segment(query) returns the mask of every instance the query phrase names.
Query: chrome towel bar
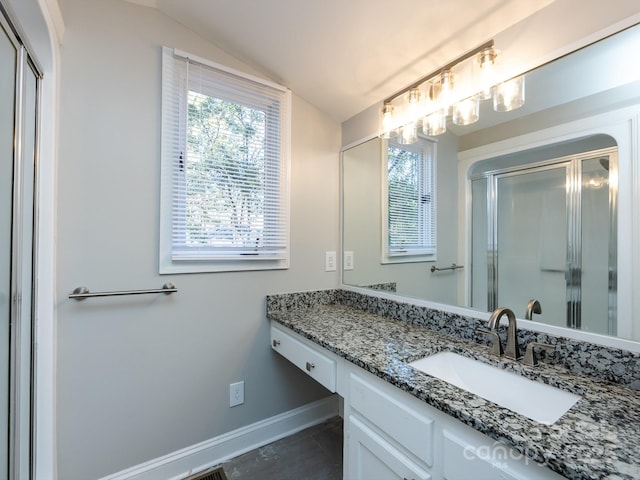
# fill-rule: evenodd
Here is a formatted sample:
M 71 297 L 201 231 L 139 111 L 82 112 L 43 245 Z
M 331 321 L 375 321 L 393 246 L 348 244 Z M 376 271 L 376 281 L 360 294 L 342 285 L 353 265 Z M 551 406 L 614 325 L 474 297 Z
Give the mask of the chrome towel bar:
M 456 265 L 455 263 L 448 267 L 437 267 L 433 265 L 430 270 L 432 273 L 440 271 L 455 270 L 465 268 L 461 265 Z
M 156 294 L 160 293 L 169 294 L 174 293 L 178 291 L 172 282 L 168 282 L 163 285 L 161 289 L 134 290 L 122 291 L 96 292 L 91 292 L 87 287 L 81 286 L 73 290 L 69 297 L 71 299 L 81 300 L 85 298 L 129 295 L 152 294 Z

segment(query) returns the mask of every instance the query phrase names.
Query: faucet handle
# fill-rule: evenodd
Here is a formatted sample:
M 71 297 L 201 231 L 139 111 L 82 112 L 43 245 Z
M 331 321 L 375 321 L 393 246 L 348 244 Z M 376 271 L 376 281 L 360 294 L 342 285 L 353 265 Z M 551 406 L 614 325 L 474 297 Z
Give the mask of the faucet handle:
M 503 349 L 501 341 L 497 331 L 492 330 L 484 328 L 477 328 L 476 331 L 491 336 L 492 340 L 493 340 L 491 350 L 491 354 L 495 355 L 499 357 L 503 355 Z
M 538 360 L 534 349 L 537 348 L 551 350 L 555 350 L 555 346 L 543 343 L 537 342 L 531 342 L 527 345 L 525 354 L 523 360 L 524 363 L 530 366 L 534 366 L 538 365 Z

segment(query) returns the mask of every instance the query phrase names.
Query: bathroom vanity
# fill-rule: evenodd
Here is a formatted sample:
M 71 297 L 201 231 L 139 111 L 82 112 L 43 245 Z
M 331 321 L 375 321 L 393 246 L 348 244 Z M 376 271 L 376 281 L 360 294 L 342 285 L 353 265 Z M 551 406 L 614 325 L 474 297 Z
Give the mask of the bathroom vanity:
M 344 479 L 473 479 L 640 478 L 640 432 L 637 427 L 640 416 L 640 394 L 630 386 L 576 373 L 569 368 L 542 362 L 534 368 L 515 361 L 490 356 L 488 347 L 474 331 L 481 321 L 451 318 L 450 314 L 417 308 L 387 300 L 339 290 L 270 296 L 267 302 L 267 315 L 271 322 L 271 347 L 332 392 L 344 398 Z M 542 383 L 575 395 L 577 399 L 559 419 L 541 423 L 421 371 L 409 363 L 445 351 Z M 636 374 L 638 355 L 631 354 L 623 360 L 628 371 L 621 377 L 627 381 Z M 527 396 L 507 381 L 494 387 L 517 396 Z M 597 364 L 596 357 L 617 355 L 605 349 L 593 353 L 594 357 L 585 361 Z M 532 395 L 525 402 L 540 406 L 545 400 Z M 543 338 L 561 349 L 563 339 Z M 466 332 L 459 331 L 466 324 Z

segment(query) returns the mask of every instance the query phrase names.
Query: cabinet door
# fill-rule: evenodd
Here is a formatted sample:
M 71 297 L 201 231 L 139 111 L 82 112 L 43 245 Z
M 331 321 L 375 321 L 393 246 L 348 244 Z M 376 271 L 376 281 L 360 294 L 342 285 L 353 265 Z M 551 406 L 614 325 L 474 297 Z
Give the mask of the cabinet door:
M 349 461 L 348 476 L 349 480 L 429 480 L 431 476 L 388 442 L 356 417 L 350 415 L 349 422 Z
M 473 437 L 477 437 L 476 432 L 470 432 L 474 435 L 461 435 L 452 433 L 446 429 L 443 432 L 443 446 L 444 453 L 443 464 L 444 480 L 467 480 L 472 478 L 476 480 L 558 480 L 562 477 L 507 446 L 484 436 L 479 443 Z
M 350 403 L 353 408 L 362 417 L 366 418 L 388 437 L 416 456 L 429 467 L 433 467 L 433 435 L 434 423 L 433 419 L 426 415 L 426 409 L 424 405 L 420 405 L 420 409 L 415 408 L 411 397 L 394 387 L 371 378 L 353 374 L 350 377 Z

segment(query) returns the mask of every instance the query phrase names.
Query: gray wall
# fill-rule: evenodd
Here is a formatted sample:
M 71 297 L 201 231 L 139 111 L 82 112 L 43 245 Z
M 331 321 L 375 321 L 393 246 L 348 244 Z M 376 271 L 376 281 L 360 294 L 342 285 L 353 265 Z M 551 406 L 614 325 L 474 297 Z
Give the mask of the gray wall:
M 340 126 L 294 94 L 293 105 L 291 215 L 291 268 L 285 271 L 159 276 L 158 267 L 160 152 L 161 45 L 175 47 L 253 74 L 258 74 L 157 11 L 116 0 L 63 0 L 61 4 L 67 29 L 61 51 L 60 132 L 57 196 L 57 428 L 59 479 L 82 480 L 100 477 L 200 442 L 324 397 L 327 391 L 270 351 L 268 325 L 265 315 L 265 294 L 337 287 L 339 274 L 323 272 L 324 252 L 338 248 L 338 154 L 340 146 Z M 94 291 L 157 288 L 170 279 L 180 291 L 172 296 L 121 297 L 76 301 L 66 297 L 76 286 L 85 285 Z M 228 383 L 245 380 L 245 405 L 228 408 Z

